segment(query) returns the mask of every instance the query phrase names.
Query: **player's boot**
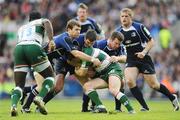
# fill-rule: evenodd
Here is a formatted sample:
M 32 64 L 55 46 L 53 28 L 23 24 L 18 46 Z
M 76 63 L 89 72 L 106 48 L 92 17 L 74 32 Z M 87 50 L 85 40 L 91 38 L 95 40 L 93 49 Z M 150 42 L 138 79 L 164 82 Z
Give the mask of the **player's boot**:
M 23 113 L 31 113 L 31 110 L 28 108 L 22 108 L 21 111 Z
M 145 108 L 142 107 L 140 110 L 140 111 L 145 112 L 149 111 L 149 109 Z
M 133 110 L 128 111 L 129 114 L 133 114 L 137 113 Z
M 115 110 L 117 113 L 126 112 L 124 111 L 120 109 L 121 110 Z
M 118 110 L 114 110 L 107 112 L 110 114 L 115 114 L 124 112 L 126 111 Z
M 96 107 L 97 106 L 91 105 L 90 107 L 90 111 L 94 111 Z
M 36 106 L 37 104 L 37 108 L 38 107 L 41 114 L 46 115 L 48 114 L 46 108 L 45 110 L 44 102 L 43 102 L 41 97 L 37 96 L 34 98 L 34 102 Z
M 178 111 L 179 109 L 179 102 L 177 96 L 178 95 L 173 94 L 173 95 L 175 98 L 172 102 L 174 109 L 174 111 Z
M 11 109 L 11 115 L 12 117 L 16 117 L 18 115 L 17 108 L 16 106 L 12 106 Z
M 86 109 L 82 109 L 81 112 L 90 112 L 91 110 Z
M 106 107 L 103 105 L 99 105 L 94 109 L 95 110 L 91 112 L 95 113 L 107 113 Z

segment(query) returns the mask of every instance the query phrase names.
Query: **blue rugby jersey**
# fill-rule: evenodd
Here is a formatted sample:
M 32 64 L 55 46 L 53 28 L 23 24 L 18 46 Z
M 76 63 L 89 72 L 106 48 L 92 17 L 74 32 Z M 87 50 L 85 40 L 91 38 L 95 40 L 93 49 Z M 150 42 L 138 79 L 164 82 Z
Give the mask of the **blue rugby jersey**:
M 108 40 L 104 39 L 105 40 L 100 40 L 96 41 L 93 47 L 98 48 L 106 52 L 108 55 L 113 56 L 114 55 L 115 56 L 126 55 L 126 50 L 124 46 L 124 45 L 121 44 L 118 49 L 114 50 L 109 48 L 108 45 Z
M 63 55 L 59 56 L 62 57 L 66 59 L 70 59 L 74 56 L 70 53 L 72 50 L 77 50 L 78 49 L 76 45 L 73 44 L 73 41 L 70 37 L 67 32 L 65 32 L 61 34 L 56 36 L 53 38 L 56 46 L 56 49 L 63 49 L 61 51 L 65 52 L 63 54 L 65 55 L 61 56 Z
M 86 21 L 85 22 L 81 22 L 81 29 L 80 33 L 82 34 L 86 33 L 89 29 L 92 29 L 96 31 L 98 33 L 96 34 L 101 34 L 101 30 L 102 31 L 97 24 L 97 22 L 93 19 L 89 17 L 88 17 Z M 74 19 L 78 20 L 80 18 L 77 17 Z
M 133 22 L 131 26 L 127 29 L 126 29 L 121 26 L 119 27 L 115 30 L 121 32 L 124 36 L 124 41 L 122 42 L 125 46 L 127 51 L 127 56 L 135 56 L 136 51 L 137 52 L 141 52 L 144 49 L 147 42 L 152 38 L 149 31 L 147 29 L 143 24 L 135 22 Z

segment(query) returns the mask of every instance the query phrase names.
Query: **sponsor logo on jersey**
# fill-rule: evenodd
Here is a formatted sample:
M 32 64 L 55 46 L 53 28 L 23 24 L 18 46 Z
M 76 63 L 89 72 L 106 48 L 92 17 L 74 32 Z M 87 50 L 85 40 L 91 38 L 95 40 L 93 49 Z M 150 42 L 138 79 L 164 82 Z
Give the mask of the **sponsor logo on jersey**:
M 127 44 L 131 43 L 131 40 L 126 40 L 125 43 Z
M 133 31 L 131 34 L 131 37 L 135 37 L 136 35 L 135 31 L 134 33 Z

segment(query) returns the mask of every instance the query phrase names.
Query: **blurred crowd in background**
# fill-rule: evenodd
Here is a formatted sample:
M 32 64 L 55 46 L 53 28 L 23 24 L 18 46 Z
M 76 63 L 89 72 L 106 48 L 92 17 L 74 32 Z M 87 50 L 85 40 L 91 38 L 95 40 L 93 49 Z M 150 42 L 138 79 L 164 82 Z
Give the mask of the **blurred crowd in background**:
M 76 11 L 79 3 L 84 2 L 89 8 L 89 16 L 96 20 L 101 26 L 105 34 L 106 38 L 108 38 L 111 32 L 120 25 L 119 18 L 119 13 L 122 8 L 127 7 L 133 9 L 134 13 L 134 20 L 143 23 L 150 31 L 153 37 L 156 41 L 156 45 L 151 51 L 154 61 L 156 69 L 158 80 L 165 84 L 169 88 L 171 92 L 179 94 L 180 90 L 180 36 L 178 32 L 180 29 L 180 9 L 178 8 L 180 5 L 180 0 L 0 0 L 0 98 L 9 97 L 9 94 L 14 84 L 13 81 L 13 50 L 17 40 L 16 36 L 18 28 L 24 23 L 28 22 L 28 15 L 32 10 L 36 10 L 40 11 L 43 16 L 50 19 L 53 25 L 54 33 L 56 35 L 61 33 L 65 31 L 65 26 L 67 21 L 72 18 L 76 17 Z M 153 97 L 155 95 L 153 91 L 150 92 L 147 86 L 144 86 L 143 81 L 140 75 L 138 82 L 138 85 L 141 86 L 149 98 Z M 74 81 L 70 78 L 69 82 L 64 86 L 68 86 L 73 81 L 71 86 L 78 86 L 78 83 Z M 68 89 L 73 89 L 73 87 L 69 88 L 65 87 L 66 93 L 68 95 Z M 74 87 L 75 90 L 80 91 L 79 87 Z M 69 95 L 77 95 L 75 93 Z

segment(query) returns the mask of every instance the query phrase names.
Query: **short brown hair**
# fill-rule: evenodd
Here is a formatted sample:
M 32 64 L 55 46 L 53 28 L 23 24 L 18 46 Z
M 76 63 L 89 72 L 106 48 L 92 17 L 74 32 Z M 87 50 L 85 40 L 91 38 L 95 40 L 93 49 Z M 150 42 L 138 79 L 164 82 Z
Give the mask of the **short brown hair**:
M 121 43 L 124 39 L 124 35 L 122 33 L 115 31 L 111 34 L 111 38 L 113 41 L 116 37 Z
M 66 27 L 66 31 L 69 27 L 69 29 L 73 29 L 74 25 L 75 26 L 81 27 L 80 22 L 74 19 L 72 19 L 68 21 Z
M 123 13 L 126 13 L 132 18 L 134 14 L 132 10 L 133 9 L 127 8 L 123 8 L 120 12 L 120 16 L 122 12 Z
M 91 41 L 92 42 L 96 41 L 97 37 L 97 34 L 95 30 L 91 29 L 90 29 L 86 32 L 85 37 L 85 38 Z
M 80 8 L 88 10 L 88 6 L 83 3 L 80 3 L 78 7 L 78 10 Z

